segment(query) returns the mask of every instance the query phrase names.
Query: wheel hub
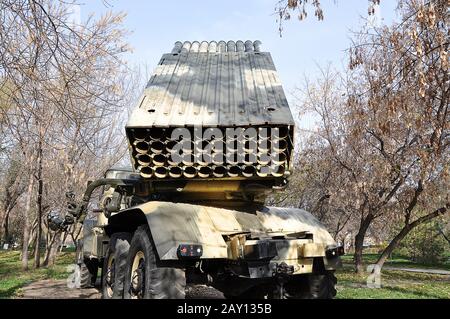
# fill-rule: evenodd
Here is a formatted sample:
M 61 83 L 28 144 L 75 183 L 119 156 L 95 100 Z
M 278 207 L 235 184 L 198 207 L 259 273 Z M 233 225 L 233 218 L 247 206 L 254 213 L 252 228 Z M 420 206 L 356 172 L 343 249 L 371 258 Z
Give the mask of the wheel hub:
M 133 262 L 131 276 L 131 293 L 133 298 L 143 298 L 144 293 L 145 289 L 145 260 L 143 252 L 139 251 L 135 256 Z
M 113 256 L 111 255 L 109 258 L 106 271 L 106 277 L 105 279 L 107 288 L 107 292 L 109 297 L 112 297 L 114 291 L 115 277 L 115 260 Z

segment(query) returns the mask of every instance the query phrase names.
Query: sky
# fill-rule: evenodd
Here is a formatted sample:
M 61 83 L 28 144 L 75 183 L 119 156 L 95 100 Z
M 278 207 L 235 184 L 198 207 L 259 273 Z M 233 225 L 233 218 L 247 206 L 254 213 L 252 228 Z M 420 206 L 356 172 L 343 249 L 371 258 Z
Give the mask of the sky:
M 285 21 L 282 37 L 280 37 L 274 9 L 278 0 L 228 0 L 224 1 L 202 0 L 174 0 L 170 1 L 142 0 L 86 0 L 75 11 L 83 20 L 93 13 L 97 16 L 110 11 L 127 13 L 124 27 L 132 32 L 127 39 L 134 52 L 127 57 L 130 64 L 145 65 L 151 70 L 155 67 L 163 53 L 170 52 L 175 41 L 230 40 L 262 40 L 262 51 L 270 51 L 285 90 L 289 103 L 293 104 L 292 92 L 296 87 L 301 85 L 305 77 L 314 78 L 318 73 L 318 66 L 325 66 L 330 63 L 339 68 L 345 64 L 345 50 L 349 47 L 351 30 L 357 30 L 363 23 L 363 18 L 367 18 L 368 0 L 321 0 L 325 17 L 324 21 L 318 21 L 310 10 L 307 20 L 299 21 L 294 15 L 290 21 Z M 383 0 L 375 15 L 377 23 L 390 23 L 395 17 L 396 0 Z

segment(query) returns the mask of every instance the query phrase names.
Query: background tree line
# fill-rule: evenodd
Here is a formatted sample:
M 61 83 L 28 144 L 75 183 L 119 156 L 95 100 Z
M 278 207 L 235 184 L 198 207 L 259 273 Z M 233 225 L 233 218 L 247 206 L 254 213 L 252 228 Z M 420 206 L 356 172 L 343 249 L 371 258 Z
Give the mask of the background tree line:
M 0 204 L 1 242 L 10 243 L 21 241 L 23 269 L 27 269 L 29 251 L 34 255 L 34 267 L 39 267 L 43 256 L 45 265 L 52 264 L 60 244 L 69 236 L 75 241 L 81 229 L 72 229 L 66 234 L 49 232 L 44 216 L 51 210 L 65 214 L 65 191 L 72 190 L 79 195 L 83 193 L 87 180 L 97 177 L 126 154 L 126 142 L 122 133 L 124 120 L 135 89 L 131 70 L 125 65 L 124 54 L 130 50 L 125 40 L 127 32 L 122 28 L 123 13 L 105 15 L 96 19 L 92 17 L 81 23 L 74 20 L 72 9 L 75 2 L 66 1 L 32 0 L 0 0 L 0 163 Z
M 381 266 L 409 233 L 415 229 L 436 219 L 448 230 L 450 137 L 449 133 L 448 10 L 449 2 L 445 0 L 424 1 L 412 0 L 399 0 L 398 5 L 399 21 L 388 26 L 373 26 L 368 22 L 364 28 L 353 33 L 352 44 L 347 53 L 348 65 L 343 71 L 335 71 L 332 66 L 321 69 L 322 76 L 316 81 L 308 81 L 295 92 L 301 114 L 313 114 L 317 121 L 317 131 L 301 138 L 293 181 L 286 195 L 274 196 L 273 203 L 304 208 L 311 211 L 329 226 L 335 238 L 342 242 L 350 235 L 349 240 L 353 242 L 355 265 L 358 272 L 363 271 L 362 256 L 364 242 L 368 234 L 386 240 L 387 244 L 376 263 Z M 302 20 L 305 16 L 310 5 L 319 20 L 324 17 L 319 1 L 292 0 L 279 2 L 277 8 L 280 19 L 289 19 L 295 12 Z M 380 1 L 369 1 L 369 14 L 374 13 L 374 6 Z M 438 234 L 446 236 L 441 226 Z

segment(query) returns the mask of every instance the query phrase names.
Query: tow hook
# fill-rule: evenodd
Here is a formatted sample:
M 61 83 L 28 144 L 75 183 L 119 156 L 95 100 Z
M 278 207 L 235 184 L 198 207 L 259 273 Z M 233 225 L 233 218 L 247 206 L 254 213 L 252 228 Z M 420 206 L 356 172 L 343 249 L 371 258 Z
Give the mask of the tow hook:
M 294 272 L 294 266 L 290 266 L 288 265 L 284 262 L 281 263 L 276 265 L 275 269 L 272 275 L 275 279 L 277 283 L 276 290 L 275 288 L 274 294 L 275 294 L 274 298 L 277 299 L 283 299 L 288 295 L 285 291 L 284 285 L 289 281 L 289 276 L 293 274 Z
M 294 272 L 294 266 L 292 265 L 290 266 L 285 263 L 285 262 L 281 262 L 283 263 L 276 264 L 275 271 L 273 272 L 273 276 L 292 275 Z

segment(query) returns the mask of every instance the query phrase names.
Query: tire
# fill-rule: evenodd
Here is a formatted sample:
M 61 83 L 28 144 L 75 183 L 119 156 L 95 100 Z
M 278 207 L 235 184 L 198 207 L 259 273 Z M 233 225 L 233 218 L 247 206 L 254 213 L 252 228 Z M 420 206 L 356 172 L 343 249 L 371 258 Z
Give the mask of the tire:
M 336 291 L 335 287 L 337 280 L 332 271 L 326 271 L 321 274 L 312 274 L 308 276 L 308 284 L 306 293 L 302 297 L 305 299 L 333 299 L 336 295 Z
M 85 263 L 81 263 L 80 265 L 79 263 L 80 271 L 80 288 L 88 288 L 92 287 L 92 276 L 88 268 Z
M 123 232 L 124 233 L 117 233 L 112 235 L 110 239 L 106 254 L 105 255 L 102 271 L 102 299 L 123 299 L 123 291 L 127 257 L 130 245 L 131 238 L 131 234 Z
M 161 266 L 148 226 L 144 225 L 139 227 L 136 231 L 131 242 L 129 254 L 128 255 L 124 289 L 124 299 L 185 299 L 185 293 L 186 283 L 185 272 L 183 269 Z
M 95 284 L 97 277 L 98 265 L 96 260 L 86 260 L 86 259 L 81 263 L 79 264 L 80 270 L 80 288 L 90 288 L 95 286 Z

